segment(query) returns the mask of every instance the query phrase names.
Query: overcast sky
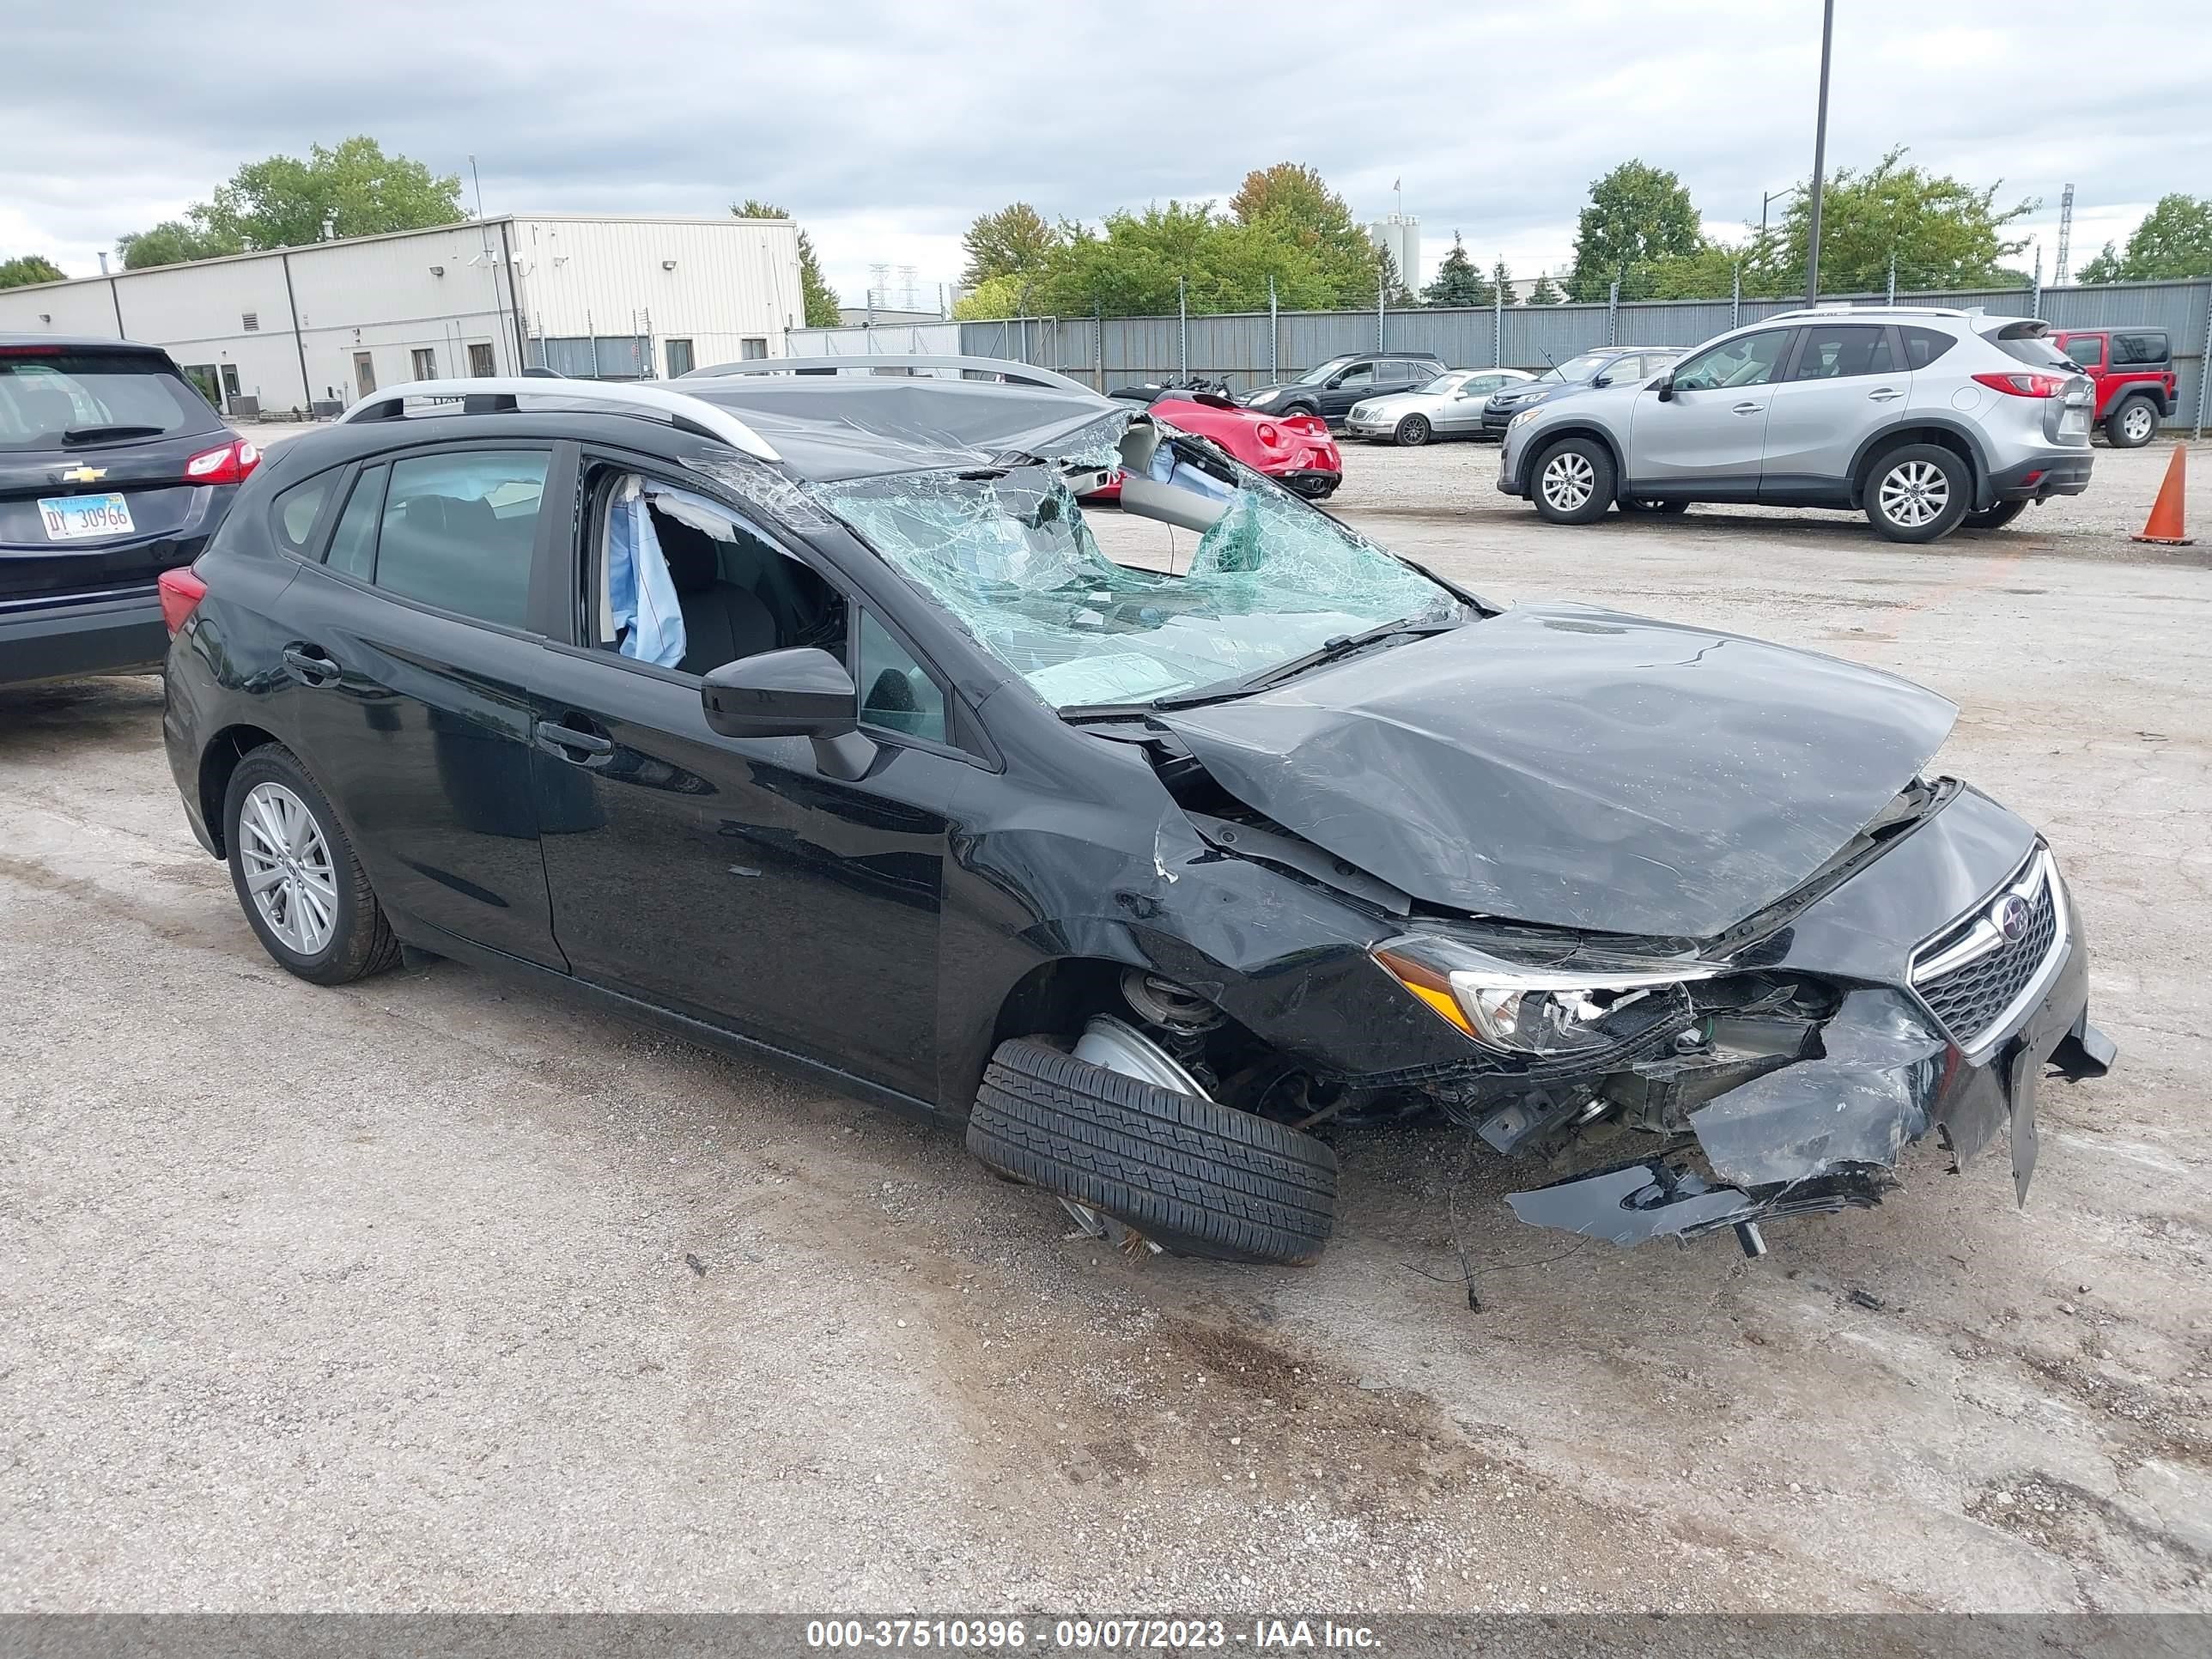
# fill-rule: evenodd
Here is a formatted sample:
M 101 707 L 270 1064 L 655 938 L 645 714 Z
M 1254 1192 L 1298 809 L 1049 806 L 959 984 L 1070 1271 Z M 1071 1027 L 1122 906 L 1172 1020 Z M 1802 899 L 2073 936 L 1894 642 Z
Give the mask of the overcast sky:
M 1810 173 L 1820 0 L 1509 0 L 1326 4 L 964 3 L 948 7 L 844 0 L 786 6 L 532 0 L 527 3 L 326 5 L 307 0 L 256 9 L 6 0 L 9 70 L 0 122 L 0 257 L 41 252 L 82 276 L 118 234 L 175 215 L 246 161 L 358 133 L 464 177 L 477 155 L 487 210 L 717 214 L 747 195 L 786 204 L 811 231 L 833 284 L 857 303 L 874 263 L 914 266 L 927 300 L 959 273 L 958 234 L 976 213 L 1025 198 L 1048 216 L 1096 219 L 1116 205 L 1228 196 L 1248 169 L 1286 158 L 1317 166 L 1363 220 L 1392 210 L 1399 177 L 1431 270 L 1456 228 L 1483 261 L 1504 254 L 1517 275 L 1564 267 L 1589 181 L 1630 155 L 1678 171 L 1717 233 L 1757 220 L 1760 197 Z M 2045 203 L 2026 224 L 2051 258 L 2061 188 L 2076 185 L 2074 263 L 2121 237 L 2162 192 L 2212 189 L 2212 33 L 2203 0 L 1838 1 L 1829 164 L 1864 165 L 1901 142 L 1922 164 Z

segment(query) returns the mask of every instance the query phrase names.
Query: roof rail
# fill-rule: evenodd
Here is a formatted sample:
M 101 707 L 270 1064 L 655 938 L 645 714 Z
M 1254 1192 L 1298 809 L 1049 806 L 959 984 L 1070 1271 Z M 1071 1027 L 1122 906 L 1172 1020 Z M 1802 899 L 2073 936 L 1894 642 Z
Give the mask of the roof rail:
M 822 373 L 841 369 L 867 370 L 887 368 L 951 368 L 996 375 L 1011 381 L 1099 397 L 1095 388 L 1058 372 L 1016 361 L 957 355 L 908 354 L 874 354 L 753 359 L 690 370 L 681 380 L 799 372 Z
M 373 392 L 339 416 L 341 422 L 402 418 L 406 400 L 460 402 L 466 414 L 509 411 L 517 408 L 516 398 L 526 397 L 555 404 L 662 416 L 677 426 L 718 441 L 762 460 L 778 461 L 782 458 L 756 431 L 728 410 L 697 397 L 656 386 L 551 378 L 489 377 L 410 382 Z

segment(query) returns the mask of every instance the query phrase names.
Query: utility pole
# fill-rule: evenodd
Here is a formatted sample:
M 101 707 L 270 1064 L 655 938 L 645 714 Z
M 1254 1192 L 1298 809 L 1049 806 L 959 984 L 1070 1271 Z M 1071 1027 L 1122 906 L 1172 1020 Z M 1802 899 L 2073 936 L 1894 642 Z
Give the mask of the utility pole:
M 1823 24 L 1813 177 L 1810 187 L 1807 301 L 1808 307 L 1816 307 L 1819 300 L 1819 275 L 1825 160 L 1825 143 L 1828 100 L 1834 0 L 1823 0 Z
M 1275 277 L 1271 272 L 1268 280 L 1268 300 L 1270 324 L 1268 380 L 1272 384 L 1278 379 L 1279 331 L 1279 304 Z
M 1188 378 L 1188 346 L 1187 276 L 1178 276 L 1178 378 Z
M 2070 244 L 2075 192 L 2075 185 L 2069 182 L 2064 185 L 2062 197 L 2061 213 L 2057 232 L 2052 286 L 2064 286 L 2068 282 L 2070 261 Z
M 1763 193 L 1759 234 L 1762 244 L 1768 232 L 1768 211 L 1771 202 L 1777 199 L 1782 199 L 1801 188 L 1794 185 L 1778 191 Z

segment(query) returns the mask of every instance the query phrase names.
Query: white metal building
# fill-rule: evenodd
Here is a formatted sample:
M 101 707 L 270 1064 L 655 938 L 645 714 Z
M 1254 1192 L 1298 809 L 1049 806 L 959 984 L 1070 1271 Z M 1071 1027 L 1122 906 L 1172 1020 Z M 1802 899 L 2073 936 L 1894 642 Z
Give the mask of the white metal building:
M 1369 240 L 1376 247 L 1390 253 L 1400 282 L 1407 289 L 1419 290 L 1423 282 L 1419 217 L 1394 212 L 1365 226 Z
M 795 228 L 789 221 L 523 215 L 0 290 L 0 331 L 120 337 L 163 346 L 226 413 L 280 415 L 323 404 L 346 404 L 379 386 L 436 376 L 506 374 L 542 365 L 568 374 L 612 379 L 657 379 L 718 362 L 785 354 L 785 330 L 804 322 Z

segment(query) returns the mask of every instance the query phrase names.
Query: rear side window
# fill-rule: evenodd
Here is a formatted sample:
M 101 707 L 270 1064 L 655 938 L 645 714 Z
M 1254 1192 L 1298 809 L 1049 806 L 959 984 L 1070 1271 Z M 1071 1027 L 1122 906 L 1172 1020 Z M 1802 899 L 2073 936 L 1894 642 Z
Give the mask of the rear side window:
M 0 452 L 93 447 L 98 445 L 218 431 L 220 422 L 206 401 L 162 358 L 141 354 L 0 348 Z
M 2161 331 L 2116 332 L 2112 337 L 2112 362 L 2115 366 L 2161 364 L 2167 361 L 2170 350 L 2167 334 Z
M 1953 337 L 1938 331 L 1918 325 L 1905 325 L 1899 329 L 1909 368 L 1914 370 L 1924 368 L 1945 355 L 1955 343 Z
M 356 482 L 325 553 L 325 562 L 330 568 L 364 582 L 373 580 L 376 554 L 377 530 L 381 514 L 389 466 L 380 465 L 363 470 Z
M 538 516 L 549 459 L 543 450 L 455 452 L 392 463 L 379 530 L 373 581 L 380 589 L 482 621 L 520 630 L 527 625 L 528 594 Z
M 1808 327 L 1791 378 L 1796 381 L 1858 377 L 1893 373 L 1887 329 L 1882 325 L 1826 324 Z
M 2096 367 L 2101 364 L 2104 356 L 2104 343 L 2101 337 L 2094 335 L 2071 336 L 2066 342 L 2063 349 L 2073 362 L 2086 367 Z
M 276 539 L 283 550 L 305 557 L 312 539 L 313 530 L 328 501 L 339 473 L 334 471 L 312 477 L 280 493 L 271 503 L 271 520 Z

